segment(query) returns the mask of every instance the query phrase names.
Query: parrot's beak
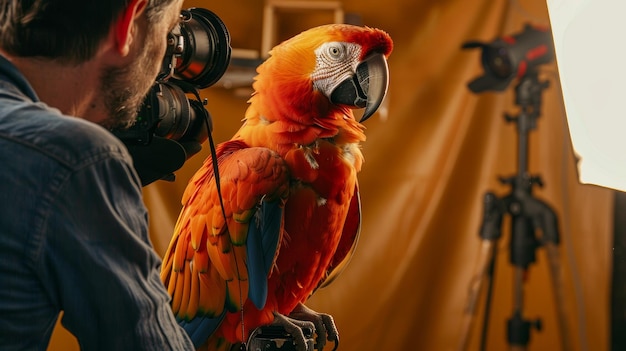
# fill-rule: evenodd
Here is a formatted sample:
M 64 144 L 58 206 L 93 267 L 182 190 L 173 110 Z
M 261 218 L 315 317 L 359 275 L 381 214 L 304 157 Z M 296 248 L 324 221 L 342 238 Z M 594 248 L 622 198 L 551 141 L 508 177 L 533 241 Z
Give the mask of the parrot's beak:
M 332 103 L 347 105 L 365 109 L 360 121 L 363 122 L 374 114 L 380 106 L 386 95 L 389 81 L 389 75 L 387 61 L 383 54 L 376 53 L 369 56 L 357 66 L 355 74 L 342 82 L 332 91 L 330 99 Z

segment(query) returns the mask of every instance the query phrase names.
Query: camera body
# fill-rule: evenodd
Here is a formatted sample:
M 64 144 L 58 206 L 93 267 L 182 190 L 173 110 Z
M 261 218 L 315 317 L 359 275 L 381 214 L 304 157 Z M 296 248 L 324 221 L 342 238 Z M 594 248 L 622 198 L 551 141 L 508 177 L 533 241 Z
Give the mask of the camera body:
M 130 128 L 111 131 L 126 144 L 141 145 L 149 145 L 155 136 L 181 142 L 192 141 L 203 143 L 211 131 L 211 118 L 205 107 L 205 102 L 201 101 L 198 90 L 209 87 L 217 82 L 225 72 L 229 64 L 231 52 L 229 31 L 219 17 L 209 10 L 200 8 L 190 8 L 181 12 L 181 21 L 168 35 L 166 52 L 156 81 L 145 98 L 134 123 Z M 192 95 L 191 100 L 187 95 Z

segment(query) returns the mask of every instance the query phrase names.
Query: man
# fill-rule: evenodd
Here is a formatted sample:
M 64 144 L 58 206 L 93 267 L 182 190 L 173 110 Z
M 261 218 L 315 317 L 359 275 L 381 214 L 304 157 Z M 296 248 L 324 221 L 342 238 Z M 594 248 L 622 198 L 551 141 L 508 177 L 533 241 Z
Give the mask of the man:
M 127 149 L 108 130 L 128 125 L 156 76 L 165 51 L 167 33 L 177 24 L 182 4 L 179 0 L 0 0 L 0 327 L 0 350 L 45 350 L 59 313 L 63 311 L 62 324 L 77 337 L 83 350 L 172 350 L 193 349 L 190 341 L 171 313 L 168 295 L 159 279 L 160 259 L 151 246 L 147 232 L 147 214 L 141 198 L 141 186 Z

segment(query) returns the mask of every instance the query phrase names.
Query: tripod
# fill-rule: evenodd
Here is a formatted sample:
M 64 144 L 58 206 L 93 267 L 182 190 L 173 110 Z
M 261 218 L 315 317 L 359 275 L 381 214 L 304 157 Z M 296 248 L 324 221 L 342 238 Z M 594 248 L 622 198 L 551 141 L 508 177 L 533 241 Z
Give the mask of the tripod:
M 540 115 L 541 95 L 543 89 L 547 88 L 549 82 L 539 82 L 537 71 L 533 70 L 521 77 L 515 89 L 517 105 L 522 108 L 518 116 L 505 115 L 506 122 L 516 122 L 518 135 L 518 169 L 516 175 L 508 178 L 499 177 L 502 184 L 511 185 L 511 193 L 499 198 L 492 192 L 488 192 L 484 195 L 482 224 L 480 228 L 481 250 L 476 270 L 471 282 L 462 328 L 462 335 L 458 351 L 466 350 L 468 337 L 476 311 L 476 305 L 484 280 L 488 280 L 480 351 L 485 351 L 496 257 L 497 251 L 497 242 L 500 238 L 503 215 L 508 213 L 511 217 L 510 263 L 514 266 L 514 288 L 513 313 L 507 322 L 507 339 L 511 351 L 522 351 L 526 350 L 530 337 L 531 328 L 541 329 L 541 320 L 531 321 L 523 318 L 523 287 L 525 274 L 530 264 L 536 261 L 535 250 L 542 245 L 546 248 L 548 257 L 563 351 L 572 350 L 565 320 L 565 310 L 559 260 L 559 241 L 558 222 L 555 212 L 548 204 L 533 197 L 531 188 L 535 185 L 543 185 L 540 177 L 528 175 L 528 133 L 536 127 L 536 121 Z M 539 240 L 535 235 L 538 229 L 543 234 Z

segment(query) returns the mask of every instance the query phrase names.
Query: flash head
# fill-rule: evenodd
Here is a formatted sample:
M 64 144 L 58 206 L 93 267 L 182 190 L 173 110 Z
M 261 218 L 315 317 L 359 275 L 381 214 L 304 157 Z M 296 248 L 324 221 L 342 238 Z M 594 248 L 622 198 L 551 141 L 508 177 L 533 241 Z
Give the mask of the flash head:
M 482 48 L 481 63 L 484 69 L 484 75 L 472 80 L 468 85 L 470 90 L 477 93 L 489 90 L 502 91 L 516 78 L 522 77 L 528 72 L 532 71 L 539 65 L 551 62 L 554 58 L 554 51 L 551 34 L 547 28 L 540 28 L 526 24 L 524 29 L 521 33 L 496 39 L 490 43 L 486 43 L 475 41 L 470 41 L 463 44 L 462 49 Z

